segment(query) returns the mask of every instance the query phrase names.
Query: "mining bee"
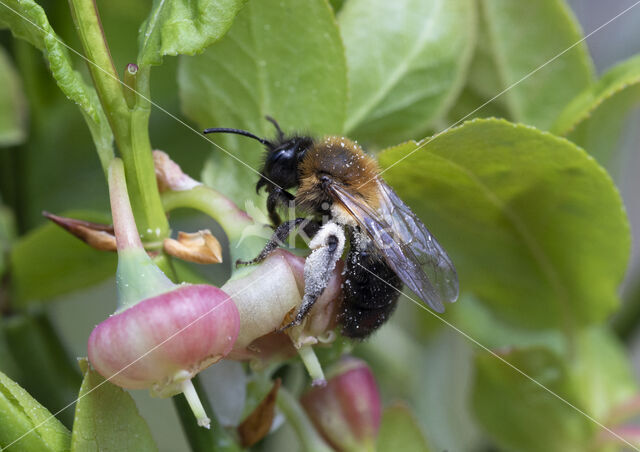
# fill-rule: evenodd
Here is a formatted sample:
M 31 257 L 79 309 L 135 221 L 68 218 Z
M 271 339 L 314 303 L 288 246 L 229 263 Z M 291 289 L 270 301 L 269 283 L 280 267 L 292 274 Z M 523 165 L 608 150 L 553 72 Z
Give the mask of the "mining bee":
M 269 141 L 244 130 L 229 128 L 209 128 L 203 133 L 228 133 L 242 135 L 259 141 L 267 148 L 264 163 L 256 189 L 265 188 L 268 194 L 267 209 L 275 230 L 271 239 L 256 258 L 241 264 L 253 264 L 262 261 L 297 228 L 305 224 L 305 231 L 313 236 L 310 245 L 312 252 L 305 262 L 305 291 L 302 303 L 293 321 L 287 327 L 300 324 L 328 283 L 335 265 L 342 255 L 347 239 L 349 248 L 345 264 L 342 306 L 339 317 L 343 335 L 353 338 L 365 338 L 382 325 L 395 309 L 403 283 L 435 311 L 444 312 L 443 302 L 454 302 L 458 296 L 458 282 L 455 267 L 446 253 L 420 220 L 382 179 L 376 161 L 365 153 L 358 144 L 346 138 L 334 136 L 317 139 L 304 135 L 285 135 L 274 118 L 266 117 L 276 127 L 277 137 Z M 277 209 L 292 203 L 299 212 L 311 215 L 314 221 L 302 218 L 281 222 Z M 298 188 L 295 195 L 286 190 Z

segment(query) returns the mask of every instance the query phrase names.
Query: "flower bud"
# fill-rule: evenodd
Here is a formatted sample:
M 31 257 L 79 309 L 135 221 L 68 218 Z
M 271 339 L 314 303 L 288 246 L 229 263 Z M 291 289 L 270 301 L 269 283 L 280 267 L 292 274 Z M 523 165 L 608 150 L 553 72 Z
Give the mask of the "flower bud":
M 182 382 L 225 356 L 230 352 L 239 330 L 239 318 L 237 310 L 231 298 L 220 289 L 206 285 L 184 285 L 172 291 L 143 300 L 129 308 L 108 318 L 97 326 L 90 335 L 88 349 L 90 362 L 104 376 L 116 385 L 130 389 L 150 389 L 154 395 L 165 397 L 182 392 Z
M 151 260 L 143 248 L 138 234 L 128 198 L 122 163 L 119 159 L 114 159 L 109 170 L 109 185 L 113 220 L 118 252 L 117 286 L 119 307 L 116 313 L 97 326 L 91 333 L 88 344 L 88 358 L 98 372 L 113 383 L 128 389 L 149 389 L 154 396 L 167 397 L 183 392 L 201 426 L 209 427 L 209 421 L 190 379 L 205 368 L 224 357 L 230 352 L 237 337 L 240 325 L 240 318 L 234 302 L 224 291 L 209 285 L 174 285 Z
M 172 161 L 168 155 L 164 152 L 159 150 L 154 150 L 153 155 L 154 165 L 159 191 L 162 192 L 170 190 L 179 191 L 185 191 L 201 185 L 201 183 L 193 179 L 182 171 L 178 164 Z
M 318 430 L 327 441 L 335 448 L 340 451 L 374 451 L 381 420 L 381 406 L 380 397 L 373 373 L 364 361 L 351 357 L 345 357 L 328 374 L 329 379 L 326 386 L 313 388 L 304 395 L 301 400 L 303 407 Z
M 230 356 L 235 359 L 268 358 L 279 353 L 290 356 L 299 347 L 327 341 L 336 325 L 341 293 L 341 263 L 337 267 L 329 284 L 312 309 L 302 325 L 279 332 L 280 328 L 289 323 L 291 317 L 297 310 L 301 302 L 304 291 L 304 259 L 280 248 L 275 251 L 252 271 L 244 276 L 228 281 L 222 288 L 225 292 L 236 293 L 234 300 L 240 313 L 241 325 L 239 337 Z M 252 281 L 261 280 L 259 284 L 252 285 Z

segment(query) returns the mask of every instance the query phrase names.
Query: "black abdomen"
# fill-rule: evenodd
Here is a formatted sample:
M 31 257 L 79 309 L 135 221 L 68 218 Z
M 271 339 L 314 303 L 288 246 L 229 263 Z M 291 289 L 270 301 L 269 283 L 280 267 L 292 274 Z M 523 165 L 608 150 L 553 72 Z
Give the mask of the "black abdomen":
M 402 282 L 397 275 L 371 247 L 362 252 L 354 248 L 352 240 L 352 248 L 348 253 L 345 271 L 345 281 L 343 291 L 344 297 L 340 317 L 343 335 L 351 338 L 364 339 L 372 333 L 384 323 L 394 311 L 402 288 Z

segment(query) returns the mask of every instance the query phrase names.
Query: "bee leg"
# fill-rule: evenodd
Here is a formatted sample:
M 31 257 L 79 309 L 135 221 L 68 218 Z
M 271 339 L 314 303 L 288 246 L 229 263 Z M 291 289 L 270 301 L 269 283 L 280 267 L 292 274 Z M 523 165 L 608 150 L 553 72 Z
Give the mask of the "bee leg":
M 270 240 L 266 244 L 262 251 L 253 259 L 248 261 L 238 260 L 236 262 L 236 267 L 241 266 L 257 264 L 264 260 L 270 253 L 283 244 L 284 240 L 302 223 L 308 219 L 304 218 L 296 218 L 298 219 L 288 221 L 281 224 L 276 228 Z
M 313 249 L 312 253 L 306 258 L 304 270 L 305 287 L 305 291 L 301 305 L 297 312 L 294 320 L 279 331 L 281 331 L 290 327 L 300 325 L 328 284 L 331 278 L 337 262 L 340 258 L 343 252 L 345 244 L 345 236 L 342 227 L 335 223 L 331 222 L 323 226 L 314 237 L 309 246 Z
M 291 193 L 277 187 L 271 187 L 266 204 L 269 217 L 274 227 L 278 227 L 281 223 L 281 219 L 276 209 L 280 206 L 290 206 L 295 198 Z

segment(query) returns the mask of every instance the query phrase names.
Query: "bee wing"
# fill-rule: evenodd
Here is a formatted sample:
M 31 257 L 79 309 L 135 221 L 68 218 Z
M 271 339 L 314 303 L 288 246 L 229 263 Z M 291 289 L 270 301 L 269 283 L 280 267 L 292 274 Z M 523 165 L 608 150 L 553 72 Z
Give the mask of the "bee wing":
M 412 226 L 419 234 L 415 242 L 422 242 L 427 238 L 434 240 L 420 221 L 397 196 L 388 186 L 384 190 L 390 190 L 393 195 L 410 214 L 409 218 L 412 222 L 402 221 L 403 216 L 391 205 L 386 205 L 377 211 L 355 197 L 341 186 L 332 183 L 329 187 L 334 197 L 353 217 L 359 225 L 373 241 L 378 249 L 384 257 L 388 265 L 397 273 L 401 280 L 429 306 L 437 312 L 444 312 L 443 301 L 454 301 L 457 297 L 457 278 L 454 268 L 446 254 L 439 245 L 434 249 L 440 253 L 432 257 L 428 257 L 428 243 L 412 245 Z M 451 289 L 439 285 L 452 279 L 456 294 L 452 299 Z M 450 266 L 428 265 L 441 259 L 440 254 L 445 256 Z M 421 267 L 425 262 L 432 275 L 427 275 Z M 388 195 L 380 194 L 383 204 L 388 203 L 384 198 L 392 199 Z M 390 224 L 385 218 L 390 218 Z
M 443 248 L 422 222 L 390 187 L 383 180 L 378 179 L 380 198 L 380 206 L 379 210 L 383 218 L 388 218 L 392 229 L 404 245 L 410 247 L 443 300 L 449 302 L 455 302 L 459 294 L 459 287 L 457 273 L 453 263 Z

